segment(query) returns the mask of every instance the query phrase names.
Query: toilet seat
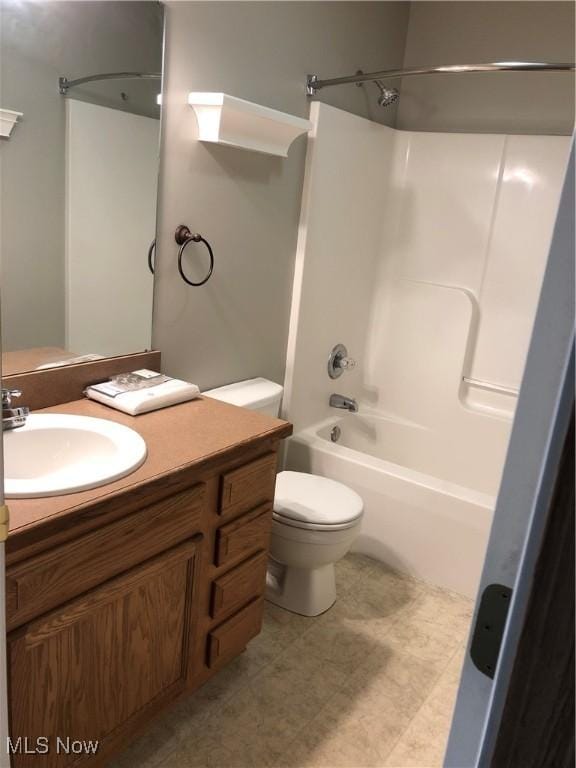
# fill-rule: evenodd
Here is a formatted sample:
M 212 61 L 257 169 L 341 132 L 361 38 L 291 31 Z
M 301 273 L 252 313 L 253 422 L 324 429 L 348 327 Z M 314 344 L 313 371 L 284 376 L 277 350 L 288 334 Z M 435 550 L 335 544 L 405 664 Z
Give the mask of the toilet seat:
M 341 483 L 324 477 L 300 472 L 284 471 L 277 475 L 273 517 L 277 521 L 286 525 L 302 529 L 332 531 L 353 527 L 359 520 L 363 512 L 363 503 L 361 497 L 354 491 Z

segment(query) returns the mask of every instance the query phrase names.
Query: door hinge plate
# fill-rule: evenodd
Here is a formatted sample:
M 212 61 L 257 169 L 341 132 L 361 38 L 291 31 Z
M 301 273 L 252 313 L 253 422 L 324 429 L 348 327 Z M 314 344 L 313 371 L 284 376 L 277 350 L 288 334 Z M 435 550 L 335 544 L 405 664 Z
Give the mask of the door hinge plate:
M 471 643 L 470 654 L 472 661 L 481 672 L 491 678 L 494 676 L 499 656 L 503 633 L 506 623 L 512 593 L 512 589 L 506 586 L 498 584 L 490 584 L 483 590 Z

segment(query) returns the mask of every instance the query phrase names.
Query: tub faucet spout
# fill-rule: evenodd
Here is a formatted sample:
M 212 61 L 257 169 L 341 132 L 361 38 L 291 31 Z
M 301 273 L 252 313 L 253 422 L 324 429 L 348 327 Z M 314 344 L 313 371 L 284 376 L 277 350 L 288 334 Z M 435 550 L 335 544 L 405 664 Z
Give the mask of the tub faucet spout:
M 347 410 L 350 412 L 357 413 L 359 409 L 358 404 L 356 400 L 352 398 L 338 394 L 331 394 L 329 401 L 329 405 L 335 408 Z

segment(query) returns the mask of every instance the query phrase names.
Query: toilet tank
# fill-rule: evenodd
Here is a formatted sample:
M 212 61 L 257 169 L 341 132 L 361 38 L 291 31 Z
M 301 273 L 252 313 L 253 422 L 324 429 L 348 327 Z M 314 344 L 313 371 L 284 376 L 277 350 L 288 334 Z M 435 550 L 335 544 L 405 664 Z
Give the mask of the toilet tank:
M 283 386 L 264 378 L 256 378 L 234 383 L 203 392 L 203 395 L 235 405 L 276 417 L 279 415 L 283 391 Z

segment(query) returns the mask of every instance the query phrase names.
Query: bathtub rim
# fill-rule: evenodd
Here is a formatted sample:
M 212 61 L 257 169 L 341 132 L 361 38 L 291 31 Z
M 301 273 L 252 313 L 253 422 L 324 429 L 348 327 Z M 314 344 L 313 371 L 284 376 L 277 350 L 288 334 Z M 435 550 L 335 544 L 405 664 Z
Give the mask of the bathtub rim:
M 319 434 L 320 430 L 333 426 L 336 421 L 335 417 L 330 417 L 300 430 L 287 439 L 287 443 L 293 442 L 300 443 L 330 455 L 334 455 L 355 465 L 375 470 L 430 491 L 439 493 L 477 505 L 487 510 L 493 511 L 496 504 L 497 494 L 490 494 L 430 475 L 337 443 L 323 437 Z

